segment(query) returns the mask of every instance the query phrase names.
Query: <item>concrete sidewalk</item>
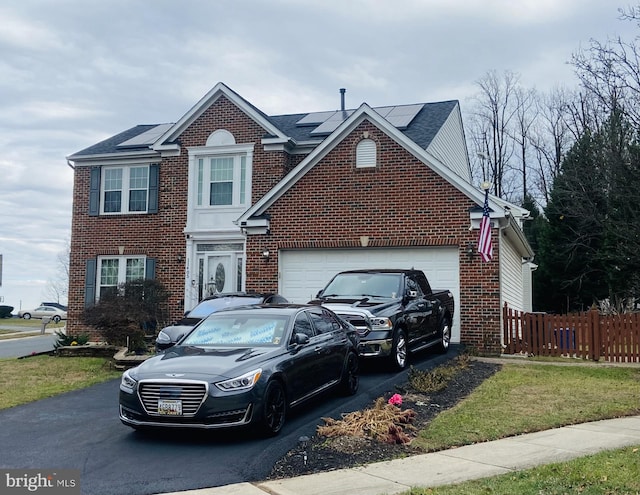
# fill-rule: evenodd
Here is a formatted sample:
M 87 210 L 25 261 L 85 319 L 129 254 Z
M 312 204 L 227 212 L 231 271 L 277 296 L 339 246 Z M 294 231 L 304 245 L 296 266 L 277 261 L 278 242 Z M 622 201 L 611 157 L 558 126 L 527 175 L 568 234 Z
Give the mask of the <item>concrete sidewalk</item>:
M 549 463 L 561 462 L 607 450 L 640 444 L 640 415 L 580 424 L 437 452 L 377 463 L 351 469 L 338 470 L 286 479 L 253 483 L 241 483 L 219 487 L 185 491 L 180 495 L 377 495 L 401 493 L 417 486 L 430 487 L 449 484 L 507 473 Z

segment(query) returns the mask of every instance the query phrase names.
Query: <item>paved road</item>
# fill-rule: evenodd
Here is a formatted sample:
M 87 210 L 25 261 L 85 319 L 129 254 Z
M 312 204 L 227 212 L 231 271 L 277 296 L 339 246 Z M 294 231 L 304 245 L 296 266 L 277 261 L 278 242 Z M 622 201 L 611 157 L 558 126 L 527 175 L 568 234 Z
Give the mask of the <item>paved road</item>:
M 0 412 L 0 467 L 23 469 L 81 469 L 81 491 L 83 495 L 145 495 L 223 485 L 265 479 L 276 462 L 295 446 L 301 436 L 312 436 L 322 417 L 339 418 L 341 413 L 362 409 L 382 394 L 393 389 L 395 384 L 406 380 L 407 371 L 400 373 L 373 370 L 368 365 L 362 375 L 360 391 L 356 396 L 346 399 L 331 393 L 293 413 L 278 437 L 271 439 L 257 438 L 243 430 L 192 433 L 170 432 L 147 434 L 133 431 L 119 422 L 117 415 L 118 380 L 113 381 Z M 425 354 L 412 363 L 423 370 L 434 367 L 457 354 L 457 349 L 453 348 L 446 357 Z
M 0 340 L 0 358 L 6 358 L 27 356 L 36 353 L 47 352 L 53 350 L 56 337 L 54 334 L 47 333 L 44 335 L 40 335 L 32 337 L 25 337 L 7 340 Z

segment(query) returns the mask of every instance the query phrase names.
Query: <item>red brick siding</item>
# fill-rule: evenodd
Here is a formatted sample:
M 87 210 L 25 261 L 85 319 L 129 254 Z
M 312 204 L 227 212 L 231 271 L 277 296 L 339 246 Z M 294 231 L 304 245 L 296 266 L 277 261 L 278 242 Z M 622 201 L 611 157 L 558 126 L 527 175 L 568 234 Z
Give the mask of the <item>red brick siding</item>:
M 257 290 L 277 290 L 278 250 L 294 248 L 329 248 L 360 247 L 360 236 L 369 236 L 369 247 L 458 246 L 460 254 L 461 295 L 455 306 L 461 314 L 461 335 L 462 341 L 486 352 L 498 352 L 500 341 L 499 325 L 500 317 L 498 262 L 499 251 L 496 245 L 492 263 L 484 264 L 476 254 L 470 260 L 466 253 L 467 243 L 476 243 L 478 230 L 469 232 L 469 210 L 474 203 L 370 123 L 364 122 L 270 208 L 271 226 L 270 234 L 249 236 L 247 243 L 247 288 Z M 376 141 L 378 148 L 378 166 L 374 169 L 355 169 L 355 149 L 365 130 Z M 260 257 L 265 249 L 274 254 L 267 263 Z
M 364 122 L 271 207 L 271 233 L 247 237 L 247 290 L 277 290 L 278 249 L 295 248 L 360 247 L 359 236 L 369 236 L 371 247 L 436 246 L 458 246 L 460 254 L 460 300 L 456 302 L 456 310 L 461 312 L 461 340 L 486 352 L 499 352 L 500 336 L 500 313 L 498 268 L 499 248 L 494 232 L 494 260 L 484 265 L 476 255 L 470 260 L 466 253 L 467 243 L 476 243 L 477 231 L 469 231 L 469 209 L 474 204 L 456 189 L 370 123 Z M 160 165 L 159 214 L 88 217 L 89 167 L 77 167 L 75 174 L 70 273 L 68 330 L 75 333 L 89 331 L 79 320 L 84 307 L 85 261 L 100 255 L 118 255 L 118 246 L 125 246 L 125 254 L 143 254 L 157 259 L 156 276 L 171 292 L 170 306 L 173 320 L 181 315 L 184 290 L 184 262 L 177 262 L 177 256 L 184 253 L 185 243 L 183 231 L 186 224 L 188 165 L 188 146 L 204 146 L 208 137 L 216 129 L 226 129 L 234 135 L 237 143 L 254 143 L 252 200 L 256 201 L 303 159 L 305 155 L 289 155 L 283 152 L 265 152 L 260 142 L 266 131 L 222 96 L 180 135 L 181 155 L 163 159 Z M 378 145 L 378 166 L 374 169 L 355 169 L 355 149 L 365 130 Z M 262 257 L 262 252 L 268 249 L 273 255 L 267 263 Z

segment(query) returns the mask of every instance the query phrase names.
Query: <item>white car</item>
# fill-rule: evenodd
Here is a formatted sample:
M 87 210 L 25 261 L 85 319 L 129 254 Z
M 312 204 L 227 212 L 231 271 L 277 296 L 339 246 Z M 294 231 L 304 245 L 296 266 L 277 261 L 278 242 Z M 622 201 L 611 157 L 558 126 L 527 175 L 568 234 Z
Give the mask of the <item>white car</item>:
M 67 312 L 55 307 L 51 306 L 40 306 L 34 309 L 25 310 L 21 310 L 18 312 L 18 316 L 25 319 L 49 317 L 53 322 L 57 323 L 61 320 L 67 320 Z

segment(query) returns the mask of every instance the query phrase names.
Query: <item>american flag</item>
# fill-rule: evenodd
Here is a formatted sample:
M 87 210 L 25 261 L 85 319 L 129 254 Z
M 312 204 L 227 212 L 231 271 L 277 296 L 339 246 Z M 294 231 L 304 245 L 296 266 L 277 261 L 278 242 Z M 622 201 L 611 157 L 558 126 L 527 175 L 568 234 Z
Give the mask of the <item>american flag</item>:
M 483 214 L 480 227 L 480 231 L 477 250 L 483 261 L 487 262 L 491 260 L 493 255 L 493 249 L 491 237 L 491 226 L 488 199 L 488 190 L 485 190 L 485 197 L 483 209 Z

